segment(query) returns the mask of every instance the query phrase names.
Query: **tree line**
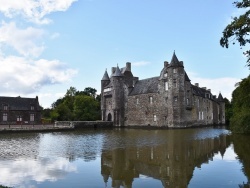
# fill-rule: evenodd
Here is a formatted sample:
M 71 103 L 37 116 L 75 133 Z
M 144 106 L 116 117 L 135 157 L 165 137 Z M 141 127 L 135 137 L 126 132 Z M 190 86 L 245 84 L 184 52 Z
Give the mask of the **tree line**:
M 96 94 L 97 90 L 93 88 L 89 87 L 86 88 L 82 91 L 77 91 L 75 87 L 70 87 L 66 92 L 66 93 L 63 97 L 56 100 L 51 106 L 51 108 L 47 108 L 42 110 L 43 121 L 46 122 L 52 122 L 56 120 L 59 121 L 75 121 L 73 120 L 82 121 L 90 121 L 99 120 L 101 119 L 100 114 L 101 114 L 100 109 L 100 95 Z
M 236 133 L 250 133 L 250 75 L 245 78 L 240 82 L 236 84 L 236 88 L 232 94 L 232 101 L 225 100 L 226 104 L 226 119 L 229 124 L 232 131 Z M 242 14 L 232 19 L 231 23 L 227 25 L 223 32 L 223 36 L 221 37 L 220 42 L 221 46 L 228 48 L 230 43 L 235 44 L 236 41 L 240 46 L 248 46 L 249 48 L 250 38 L 250 0 L 243 0 L 241 1 L 237 1 L 233 3 L 235 7 L 241 10 Z M 246 50 L 242 53 L 248 58 L 246 64 L 250 70 L 250 50 Z

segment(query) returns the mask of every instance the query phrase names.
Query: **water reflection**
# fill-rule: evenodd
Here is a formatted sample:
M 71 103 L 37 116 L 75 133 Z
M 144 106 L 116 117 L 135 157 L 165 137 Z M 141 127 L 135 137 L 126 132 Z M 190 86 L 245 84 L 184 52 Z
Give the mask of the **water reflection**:
M 104 148 L 109 148 L 110 144 L 115 148 L 110 150 L 109 149 L 103 150 L 101 158 L 101 173 L 103 176 L 105 182 L 107 183 L 110 177 L 112 180 L 112 187 L 120 187 L 131 188 L 133 184 L 134 179 L 139 177 L 139 175 L 144 175 L 161 181 L 163 187 L 187 187 L 192 177 L 195 167 L 199 167 L 204 163 L 208 163 L 209 160 L 212 160 L 215 154 L 220 153 L 222 157 L 230 143 L 230 137 L 226 134 L 211 138 L 204 137 L 199 139 L 197 136 L 197 132 L 192 132 L 188 135 L 184 135 L 182 131 L 169 131 L 164 133 L 165 143 L 153 145 L 148 139 L 148 145 L 135 147 L 131 145 L 129 141 L 126 147 L 120 148 L 115 146 L 114 142 L 109 143 L 109 137 L 105 142 Z M 162 132 L 157 132 L 153 134 L 150 132 L 141 132 L 140 136 L 135 134 L 136 137 L 141 137 L 145 134 L 143 137 L 154 138 L 159 141 L 162 140 Z M 126 146 L 126 140 L 122 145 Z M 130 132 L 130 139 L 133 139 Z
M 114 129 L 112 130 L 85 130 L 78 132 L 38 133 L 16 134 L 0 134 L 0 185 L 16 187 L 103 187 L 106 182 L 106 187 L 111 187 L 115 188 L 122 187 L 126 188 L 137 187 L 143 187 L 147 188 L 152 187 L 208 187 L 204 179 L 209 179 L 212 183 L 211 187 L 225 187 L 226 183 L 213 177 L 222 176 L 226 177 L 229 171 L 235 179 L 231 187 L 244 187 L 248 186 L 250 174 L 250 149 L 249 136 L 237 135 L 230 135 L 228 131 L 224 129 L 203 128 L 203 129 L 169 130 Z M 211 169 L 221 173 L 209 175 L 206 170 L 208 166 L 211 174 Z M 226 162 L 221 170 L 218 164 L 222 161 Z M 229 181 L 224 178 L 223 181 Z

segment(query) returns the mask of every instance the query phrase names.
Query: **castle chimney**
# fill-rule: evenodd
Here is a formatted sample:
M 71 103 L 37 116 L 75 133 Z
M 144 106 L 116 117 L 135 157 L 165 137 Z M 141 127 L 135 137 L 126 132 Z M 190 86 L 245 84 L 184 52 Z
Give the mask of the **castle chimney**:
M 195 86 L 199 87 L 199 83 L 195 83 Z
M 126 69 L 127 71 L 131 71 L 131 64 L 132 63 L 128 62 L 126 64 Z
M 183 66 L 183 61 L 179 61 L 182 66 Z
M 203 87 L 201 88 L 206 90 L 206 87 Z
M 169 65 L 168 61 L 164 61 L 164 67 L 167 67 Z
M 211 92 L 211 89 L 206 90 L 210 92 Z
M 114 74 L 116 70 L 116 67 L 112 67 L 111 69 L 111 73 Z

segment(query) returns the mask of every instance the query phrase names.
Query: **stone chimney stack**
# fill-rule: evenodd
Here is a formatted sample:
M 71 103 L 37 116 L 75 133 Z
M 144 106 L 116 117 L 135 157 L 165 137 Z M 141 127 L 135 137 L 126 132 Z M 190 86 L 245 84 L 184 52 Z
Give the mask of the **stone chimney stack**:
M 199 87 L 199 83 L 195 83 L 195 86 Z
M 131 64 L 132 63 L 128 62 L 126 64 L 126 70 L 131 72 Z
M 206 87 L 203 87 L 201 88 L 206 90 Z
M 164 67 L 168 67 L 169 64 L 168 61 L 164 61 Z

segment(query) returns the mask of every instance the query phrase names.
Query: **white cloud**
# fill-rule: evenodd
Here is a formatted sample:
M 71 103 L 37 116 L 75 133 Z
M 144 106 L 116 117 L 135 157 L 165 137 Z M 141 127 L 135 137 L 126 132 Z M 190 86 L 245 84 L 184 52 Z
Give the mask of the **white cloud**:
M 0 89 L 1 93 L 26 94 L 32 93 L 38 90 L 43 86 L 47 85 L 64 83 L 71 80 L 74 75 L 77 74 L 77 70 L 68 68 L 65 64 L 57 60 L 48 61 L 48 60 L 42 59 L 32 62 L 22 57 L 10 56 L 6 58 L 0 58 L 0 67 L 1 65 L 0 74 Z
M 51 39 L 55 39 L 61 36 L 60 35 L 59 33 L 53 33 L 50 37 Z
M 12 18 L 16 16 L 22 16 L 28 21 L 33 22 L 39 24 L 48 24 L 52 21 L 51 20 L 47 18 L 45 18 L 45 16 L 53 12 L 61 11 L 65 11 L 70 7 L 73 2 L 78 1 L 76 0 L 21 0 L 23 1 L 17 0 L 1 0 L 0 3 L 0 12 L 1 12 L 7 17 Z
M 136 67 L 144 66 L 150 64 L 150 62 L 144 61 L 140 61 L 136 62 L 132 62 L 131 64 Z
M 215 78 L 202 78 L 197 76 L 196 74 L 188 72 L 189 77 L 191 80 L 192 84 L 199 83 L 199 87 L 206 87 L 207 89 L 211 89 L 212 94 L 217 95 L 221 92 L 222 96 L 225 97 L 230 100 L 232 96 L 232 92 L 235 88 L 235 84 L 242 80 L 238 78 L 229 77 Z
M 16 24 L 13 22 L 8 23 L 2 22 L 2 26 L 0 28 L 0 44 L 12 47 L 14 49 L 21 55 L 25 56 L 38 57 L 43 51 L 45 47 L 41 44 L 36 44 L 36 42 L 40 39 L 41 39 L 45 32 L 41 29 L 37 29 L 33 27 L 29 27 L 25 29 L 21 29 L 17 28 Z
M 68 173 L 77 172 L 77 170 L 76 166 L 71 163 L 66 159 L 62 158 L 58 158 L 54 159 L 42 159 L 38 160 L 28 159 L 20 159 L 13 162 L 14 161 L 7 161 L 4 163 L 0 163 L 1 175 L 0 184 L 11 186 L 17 185 L 21 186 L 22 185 L 23 186 L 32 180 L 39 182 L 50 181 L 56 181 L 59 179 L 63 179 Z

